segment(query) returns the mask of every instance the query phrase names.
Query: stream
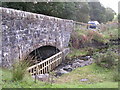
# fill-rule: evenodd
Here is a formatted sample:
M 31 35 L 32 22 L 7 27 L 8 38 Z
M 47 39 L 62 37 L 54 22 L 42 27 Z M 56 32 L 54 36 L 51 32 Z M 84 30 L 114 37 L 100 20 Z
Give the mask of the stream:
M 68 73 L 77 68 L 80 67 L 86 66 L 91 64 L 94 63 L 93 58 L 90 56 L 86 56 L 82 57 L 78 57 L 74 59 L 70 60 L 67 60 L 67 59 L 62 62 L 54 71 L 55 72 L 55 76 L 58 77 L 64 74 Z
M 94 63 L 94 61 L 92 57 L 90 56 L 81 56 L 83 57 L 78 57 L 70 60 L 66 59 L 57 67 L 51 72 L 55 74 L 51 76 L 53 76 L 57 78 L 58 77 L 59 77 L 64 74 L 69 73 L 77 68 L 82 67 L 89 65 L 92 65 L 90 64 Z M 36 79 L 42 81 L 49 81 L 49 79 L 51 75 L 47 73 L 45 74 L 41 74 L 36 76 Z M 35 78 L 35 76 L 31 76 L 34 78 Z

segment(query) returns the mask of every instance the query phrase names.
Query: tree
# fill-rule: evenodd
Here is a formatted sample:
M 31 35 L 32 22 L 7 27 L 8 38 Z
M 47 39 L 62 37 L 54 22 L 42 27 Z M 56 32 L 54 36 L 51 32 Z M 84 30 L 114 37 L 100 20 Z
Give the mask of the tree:
M 75 10 L 74 2 L 40 2 L 36 3 L 30 2 L 3 2 L 2 5 L 4 7 L 16 9 L 26 11 L 32 12 L 40 14 L 44 14 L 46 15 L 53 16 L 66 19 L 73 19 L 72 16 L 73 18 L 74 8 Z
M 101 2 L 91 2 L 87 3 L 89 4 L 90 11 L 89 16 L 90 14 L 90 19 L 96 21 L 101 22 L 99 23 L 104 22 L 106 21 L 105 11 L 105 8 L 99 3 Z
M 44 14 L 45 15 L 57 17 L 65 19 L 71 19 L 75 21 L 87 23 L 90 20 L 99 21 L 97 22 L 103 23 L 108 21 L 112 21 L 112 20 L 114 17 L 115 12 L 110 8 L 105 8 L 104 5 L 103 7 L 99 1 L 97 2 L 39 2 L 35 3 L 31 2 L 3 2 L 2 5 L 4 7 L 16 9 L 26 11 L 32 12 L 40 14 Z
M 75 3 L 76 8 L 75 11 L 75 15 L 74 16 L 76 17 L 75 21 L 84 22 L 85 23 L 89 21 L 89 10 L 88 3 L 84 2 L 80 2 L 78 3 L 79 2 Z
M 115 11 L 110 8 L 106 8 L 106 21 L 112 21 L 114 19 Z
M 76 2 L 78 3 L 74 2 L 40 2 L 36 3 L 30 2 L 6 2 L 2 3 L 3 8 L 4 7 L 18 9 L 20 10 L 32 12 L 36 13 L 43 14 L 51 16 L 53 16 L 65 19 L 71 19 L 76 21 L 87 22 L 89 18 L 89 14 L 88 10 L 89 12 L 88 4 L 84 2 Z

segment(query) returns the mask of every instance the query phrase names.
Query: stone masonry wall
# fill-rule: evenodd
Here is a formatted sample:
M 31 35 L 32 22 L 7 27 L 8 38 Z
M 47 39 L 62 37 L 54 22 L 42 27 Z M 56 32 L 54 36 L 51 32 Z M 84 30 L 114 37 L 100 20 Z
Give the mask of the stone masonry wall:
M 14 61 L 14 60 L 18 60 L 22 57 L 28 54 L 34 50 L 42 46 L 49 45 L 57 47 L 60 50 L 67 48 L 69 41 L 70 37 L 70 33 L 71 33 L 74 27 L 73 25 L 74 25 L 72 20 L 68 20 L 52 17 L 40 14 L 37 14 L 23 11 L 11 9 L 1 7 L 0 10 L 2 13 L 2 63 L 0 63 L 0 66 L 8 67 L 11 66 Z

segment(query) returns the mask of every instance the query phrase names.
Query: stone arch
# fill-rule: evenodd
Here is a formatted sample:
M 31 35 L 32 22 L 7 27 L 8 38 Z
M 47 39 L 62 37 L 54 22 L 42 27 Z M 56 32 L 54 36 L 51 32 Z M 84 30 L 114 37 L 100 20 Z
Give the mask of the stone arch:
M 63 49 L 64 48 L 59 46 L 58 44 L 58 47 L 55 43 L 51 42 L 52 43 L 46 42 L 48 43 L 43 43 L 35 44 L 29 47 L 25 50 L 22 49 L 21 52 L 22 50 L 20 57 L 23 58 L 29 55 L 31 51 L 32 52 L 34 50 L 43 46 L 52 46 L 58 48 L 61 52 Z
M 50 57 L 59 52 L 60 52 L 60 48 L 59 50 L 57 47 L 49 45 L 43 45 L 45 46 L 41 46 L 37 48 L 30 52 L 29 52 L 28 56 L 31 57 L 32 63 L 33 64 L 39 63 L 40 62 Z

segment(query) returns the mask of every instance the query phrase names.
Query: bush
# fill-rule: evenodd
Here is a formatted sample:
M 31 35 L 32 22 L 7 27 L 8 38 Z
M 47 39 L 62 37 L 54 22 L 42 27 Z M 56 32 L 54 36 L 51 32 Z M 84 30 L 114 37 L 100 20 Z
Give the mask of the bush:
M 92 43 L 92 41 L 97 41 L 99 43 L 106 43 L 107 41 L 108 40 L 104 39 L 103 35 L 100 33 L 96 31 L 90 30 L 76 30 L 72 32 L 70 42 L 71 43 L 71 47 L 75 48 L 76 49 L 80 49 L 78 48 L 83 47 L 87 45 L 88 44 Z
M 74 49 L 79 49 L 80 47 L 84 47 L 85 44 L 89 42 L 88 36 L 86 35 L 87 31 L 83 30 L 85 31 L 81 30 L 76 30 L 78 31 L 73 31 L 71 35 L 70 44 L 71 42 L 71 47 L 76 48 Z
M 90 32 L 89 30 L 87 35 L 90 41 L 93 40 L 94 40 L 101 43 L 106 43 L 108 41 L 106 40 L 105 39 L 102 34 L 96 31 L 94 31 L 90 30 Z
M 31 64 L 29 62 L 25 60 L 20 60 L 22 61 L 16 62 L 13 66 L 13 70 L 11 71 L 13 71 L 12 75 L 13 73 L 12 80 L 15 81 L 22 80 L 23 79 L 26 72 L 27 67 Z
M 79 38 L 77 33 L 75 32 L 73 32 L 71 36 L 71 37 L 70 41 L 71 45 L 70 47 L 77 48 L 75 49 L 79 48 Z
M 120 68 L 116 67 L 113 71 L 113 80 L 116 81 L 120 81 L 120 73 L 119 75 L 120 71 Z
M 108 69 L 113 68 L 115 68 L 118 64 L 118 56 L 119 58 L 118 54 L 110 50 L 109 50 L 105 53 L 98 53 L 100 52 L 94 53 L 93 58 L 95 59 L 95 63 L 100 66 L 103 67 L 110 68 Z

